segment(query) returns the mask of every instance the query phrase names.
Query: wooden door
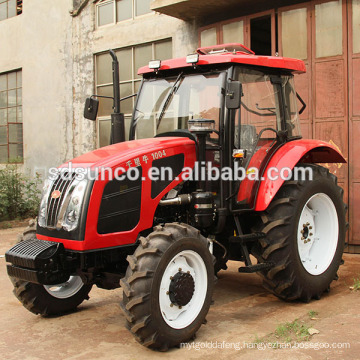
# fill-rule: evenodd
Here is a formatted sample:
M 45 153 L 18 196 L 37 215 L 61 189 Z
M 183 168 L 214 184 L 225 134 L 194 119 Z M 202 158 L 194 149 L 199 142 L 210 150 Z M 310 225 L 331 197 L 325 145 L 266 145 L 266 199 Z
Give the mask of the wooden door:
M 345 158 L 349 161 L 349 119 L 348 93 L 347 12 L 347 0 L 318 0 L 295 6 L 279 9 L 279 51 L 282 56 L 294 57 L 304 60 L 307 68 L 307 74 L 295 76 L 297 90 L 309 107 L 301 116 L 301 126 L 303 137 L 325 140 L 333 144 L 341 151 Z M 349 185 L 348 164 L 324 164 L 338 177 L 339 184 L 345 191 L 344 200 L 348 205 L 349 201 L 348 191 Z
M 251 48 L 254 44 L 260 50 L 256 52 L 263 55 L 275 55 L 276 49 L 276 30 L 275 9 L 247 16 L 233 19 L 209 25 L 199 29 L 199 47 L 205 47 L 219 44 L 234 43 L 239 43 Z M 263 42 L 264 51 L 261 51 L 262 44 L 260 43 Z
M 349 186 L 351 195 L 349 200 L 350 238 L 350 244 L 355 245 L 360 245 L 360 155 L 360 76 L 360 0 L 349 0 L 348 5 L 348 29 L 349 39 L 348 43 L 349 55 L 349 117 L 349 161 L 350 165 L 349 172 L 350 182 Z
M 318 1 L 314 2 L 311 10 L 312 22 L 312 73 L 313 79 L 312 83 L 313 123 L 313 130 L 314 138 L 321 139 L 330 142 L 339 149 L 347 160 L 349 159 L 348 152 L 348 130 L 349 126 L 348 117 L 348 77 L 347 54 L 347 8 L 346 0 L 340 0 L 336 1 Z M 338 177 L 339 184 L 345 191 L 344 201 L 348 203 L 348 164 L 328 164 L 329 170 Z
M 307 71 L 305 74 L 295 75 L 295 83 L 297 91 L 307 105 L 305 111 L 300 115 L 302 136 L 309 139 L 313 137 L 312 104 L 311 100 L 312 96 L 312 88 L 311 83 L 312 79 L 311 72 L 312 74 L 311 29 L 311 10 L 310 3 L 304 4 L 278 9 L 278 32 L 279 54 L 282 56 L 295 58 L 303 60 L 306 66 Z

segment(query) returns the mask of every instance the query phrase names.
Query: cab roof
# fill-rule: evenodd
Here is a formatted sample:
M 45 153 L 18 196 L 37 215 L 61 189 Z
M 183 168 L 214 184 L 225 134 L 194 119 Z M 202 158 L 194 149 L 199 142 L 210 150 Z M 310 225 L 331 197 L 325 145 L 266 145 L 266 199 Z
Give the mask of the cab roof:
M 257 66 L 275 69 L 281 69 L 290 71 L 294 73 L 306 73 L 306 68 L 304 62 L 301 60 L 283 57 L 265 56 L 256 55 L 253 51 L 241 44 L 230 43 L 232 44 L 224 44 L 208 47 L 198 48 L 199 59 L 195 66 L 207 65 L 228 64 L 240 64 Z M 141 67 L 138 71 L 139 75 L 161 71 L 184 68 L 188 68 L 194 65 L 186 62 L 186 57 L 161 61 L 161 65 L 159 69 L 154 70 L 147 66 Z

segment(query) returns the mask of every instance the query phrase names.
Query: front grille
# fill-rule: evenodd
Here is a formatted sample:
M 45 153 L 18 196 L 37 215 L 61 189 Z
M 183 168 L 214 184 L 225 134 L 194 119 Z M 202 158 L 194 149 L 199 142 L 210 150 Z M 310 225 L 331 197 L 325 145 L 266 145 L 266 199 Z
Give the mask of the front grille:
M 52 186 L 51 190 L 49 194 L 47 210 L 47 227 L 51 228 L 55 228 L 58 220 L 59 212 L 67 191 L 69 187 L 73 182 L 75 178 L 76 173 L 63 172 L 54 182 Z M 52 195 L 56 190 L 60 192 L 60 196 L 57 198 L 52 197 Z

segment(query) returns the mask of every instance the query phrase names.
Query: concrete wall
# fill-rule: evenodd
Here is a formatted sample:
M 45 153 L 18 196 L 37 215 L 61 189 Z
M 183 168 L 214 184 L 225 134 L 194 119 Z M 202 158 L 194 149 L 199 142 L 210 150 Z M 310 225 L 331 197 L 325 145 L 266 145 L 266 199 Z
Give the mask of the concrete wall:
M 56 166 L 72 158 L 95 148 L 96 144 L 96 124 L 82 117 L 84 100 L 87 96 L 95 92 L 95 83 L 94 58 L 95 54 L 113 48 L 119 48 L 163 39 L 172 38 L 174 57 L 183 56 L 194 51 L 197 46 L 197 34 L 195 22 L 187 22 L 156 13 L 147 14 L 133 20 L 129 20 L 95 29 L 95 4 L 89 0 L 78 16 L 71 16 L 69 11 L 77 8 L 83 2 L 78 0 L 24 1 L 22 14 L 0 22 L 0 73 L 22 68 L 23 82 L 23 119 L 24 171 L 32 175 L 39 172 L 44 176 L 49 167 Z
M 111 47 L 116 48 L 124 47 L 163 39 L 172 38 L 173 44 L 173 57 L 188 55 L 197 48 L 197 32 L 195 28 L 195 23 L 189 23 L 164 15 L 152 12 L 132 20 L 128 20 L 120 22 L 115 25 L 108 25 L 100 27 L 94 31 L 94 35 L 93 52 L 96 53 L 107 50 Z
M 72 19 L 69 14 L 71 7 L 71 0 L 58 0 L 54 1 L 32 0 L 23 2 L 23 14 L 0 22 L 0 73 L 20 68 L 22 69 L 23 103 L 24 170 L 28 172 L 41 171 L 41 168 L 59 165 L 67 158 L 71 158 L 73 154 L 72 142 L 73 132 L 71 125 L 73 116 L 72 109 L 72 89 L 71 85 L 72 65 L 72 50 L 71 46 L 72 36 Z
M 93 52 L 93 40 L 94 36 L 93 32 L 95 27 L 95 5 L 90 1 L 88 5 L 83 9 L 79 16 L 72 18 L 72 54 L 73 58 L 72 79 L 72 93 L 73 100 L 72 129 L 73 133 L 72 140 L 72 158 L 94 149 L 96 144 L 96 128 L 95 123 L 84 118 L 83 113 L 85 98 L 95 93 L 94 57 Z

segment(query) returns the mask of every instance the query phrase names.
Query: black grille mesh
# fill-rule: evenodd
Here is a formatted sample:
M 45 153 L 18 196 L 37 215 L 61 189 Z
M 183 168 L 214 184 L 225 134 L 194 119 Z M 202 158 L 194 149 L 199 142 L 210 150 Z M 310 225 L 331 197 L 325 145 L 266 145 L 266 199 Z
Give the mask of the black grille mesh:
M 62 203 L 67 190 L 74 180 L 76 175 L 75 173 L 63 172 L 54 182 L 51 189 L 48 200 L 47 213 L 47 227 L 56 227 L 57 222 L 60 209 Z M 61 195 L 57 198 L 53 198 L 52 195 L 55 190 L 60 192 Z

